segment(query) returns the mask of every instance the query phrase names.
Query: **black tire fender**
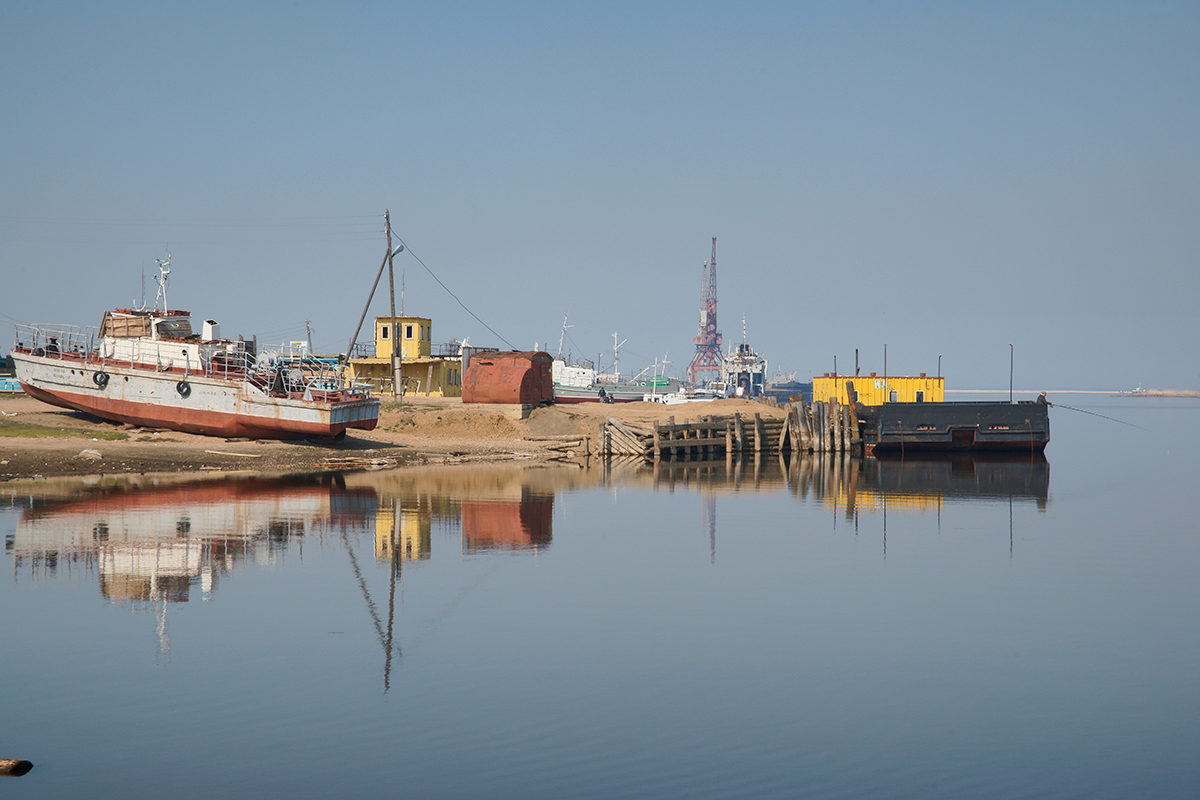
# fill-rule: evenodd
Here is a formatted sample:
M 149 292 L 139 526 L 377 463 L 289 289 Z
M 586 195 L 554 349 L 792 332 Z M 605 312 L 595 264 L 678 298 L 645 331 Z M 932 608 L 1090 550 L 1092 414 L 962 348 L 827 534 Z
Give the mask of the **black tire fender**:
M 187 398 L 191 392 L 191 385 L 185 380 L 177 382 L 176 389 L 179 395 L 183 398 Z
M 106 387 L 109 382 L 110 377 L 107 373 L 100 371 L 93 373 L 93 381 L 96 386 L 102 389 Z

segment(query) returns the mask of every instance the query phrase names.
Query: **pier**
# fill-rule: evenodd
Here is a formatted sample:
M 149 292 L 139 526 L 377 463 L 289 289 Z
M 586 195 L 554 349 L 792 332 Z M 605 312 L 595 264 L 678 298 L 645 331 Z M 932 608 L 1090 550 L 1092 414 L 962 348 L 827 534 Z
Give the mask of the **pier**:
M 600 423 L 597 452 L 605 456 L 633 456 L 652 461 L 696 461 L 755 454 L 843 453 L 851 455 L 861 455 L 862 440 L 854 407 L 838 403 L 836 399 L 828 402 L 793 401 L 784 406 L 784 417 L 756 412 L 751 416 L 738 413 L 721 416 L 707 415 L 678 423 L 673 416 L 644 428 L 610 418 Z

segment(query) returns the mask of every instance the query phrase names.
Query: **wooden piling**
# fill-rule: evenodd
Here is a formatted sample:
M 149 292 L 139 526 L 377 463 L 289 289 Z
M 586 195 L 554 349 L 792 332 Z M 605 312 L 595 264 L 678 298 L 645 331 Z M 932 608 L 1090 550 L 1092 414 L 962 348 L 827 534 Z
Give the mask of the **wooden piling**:
M 841 419 L 838 398 L 831 398 L 829 402 L 829 409 L 831 437 L 831 444 L 830 451 L 834 453 L 840 452 L 841 448 Z

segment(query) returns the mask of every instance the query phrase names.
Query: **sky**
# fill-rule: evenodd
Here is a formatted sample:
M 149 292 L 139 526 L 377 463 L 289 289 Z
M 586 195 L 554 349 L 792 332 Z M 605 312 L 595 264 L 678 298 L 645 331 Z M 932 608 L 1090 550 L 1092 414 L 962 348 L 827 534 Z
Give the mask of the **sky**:
M 385 252 L 383 211 L 408 249 L 395 259 L 397 306 L 433 320 L 433 340 L 557 352 L 565 313 L 570 324 L 563 350 L 610 365 L 616 332 L 623 374 L 666 360 L 668 374 L 682 374 L 694 352 L 703 265 L 717 236 L 718 321 L 728 347 L 747 339 L 778 370 L 805 378 L 834 369 L 875 371 L 898 375 L 941 370 L 949 389 L 1008 387 L 1010 360 L 1017 389 L 1200 388 L 1200 223 L 1200 4 L 1179 2 L 509 3 L 8 2 L 0 3 L 0 323 L 98 323 L 105 309 L 131 305 L 154 296 L 155 259 L 172 254 L 169 304 L 221 322 L 223 335 L 257 335 L 261 345 L 305 338 L 308 320 L 317 351 L 345 351 Z M 387 314 L 386 274 L 370 313 Z

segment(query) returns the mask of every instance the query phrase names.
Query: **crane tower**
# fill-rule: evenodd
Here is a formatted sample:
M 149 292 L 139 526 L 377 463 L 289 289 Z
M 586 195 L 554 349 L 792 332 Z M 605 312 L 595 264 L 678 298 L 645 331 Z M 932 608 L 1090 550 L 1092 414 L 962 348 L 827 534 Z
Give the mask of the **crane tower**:
M 698 385 L 700 374 L 715 373 L 714 377 L 719 379 L 723 360 L 721 347 L 722 335 L 717 328 L 716 247 L 717 236 L 712 238 L 712 253 L 710 261 L 706 262 L 702 269 L 702 295 L 698 331 L 693 340 L 696 348 L 695 353 L 687 369 L 688 380 L 694 385 Z

